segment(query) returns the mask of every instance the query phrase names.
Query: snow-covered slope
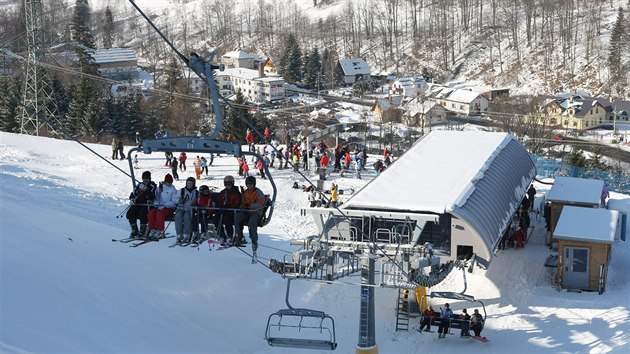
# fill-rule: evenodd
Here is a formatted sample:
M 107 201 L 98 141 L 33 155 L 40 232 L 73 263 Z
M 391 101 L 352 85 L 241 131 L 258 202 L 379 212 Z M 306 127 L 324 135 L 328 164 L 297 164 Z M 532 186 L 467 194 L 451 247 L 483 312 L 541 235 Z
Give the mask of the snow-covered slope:
M 126 219 L 115 217 L 124 209 L 131 184 L 127 177 L 74 142 L 4 133 L 0 135 L 0 353 L 277 353 L 318 352 L 268 347 L 263 338 L 268 315 L 284 307 L 285 280 L 259 264 L 251 264 L 246 254 L 235 249 L 209 251 L 206 245 L 199 248 L 168 248 L 166 241 L 134 248 L 110 241 L 128 234 Z M 488 311 L 487 325 L 483 333 L 491 341 L 486 344 L 453 336 L 438 342 L 435 333 L 395 332 L 396 289 L 376 289 L 376 338 L 380 353 L 472 353 L 596 353 L 627 352 L 630 347 L 628 277 L 630 248 L 626 243 L 615 242 L 607 291 L 603 294 L 558 292 L 552 287 L 543 263 L 549 252 L 542 242 L 543 221 L 534 218 L 535 230 L 525 249 L 500 251 L 487 271 L 477 270 L 467 275 L 468 293 L 483 301 Z M 332 284 L 298 281 L 292 283 L 291 302 L 293 306 L 324 310 L 335 319 L 339 353 L 354 353 L 357 341 L 359 321 L 359 278 L 351 277 Z M 299 215 L 298 209 L 307 205 L 306 193 L 290 188 L 294 181 L 305 183 L 288 170 L 272 172 L 279 189 L 277 208 L 271 223 L 261 230 L 261 256 L 277 251 L 271 248 L 290 250 L 289 239 L 307 236 L 315 231 L 313 220 Z M 218 187 L 224 174 L 236 174 L 235 158 L 217 158 L 210 171 L 217 178 L 200 181 Z M 151 169 L 155 180 L 161 180 L 166 172 L 161 154 L 139 156 L 141 169 Z M 455 272 L 434 290 L 461 291 L 464 286 L 461 273 Z M 359 187 L 367 181 L 333 177 L 343 187 Z M 106 145 L 89 145 L 106 158 L 112 150 Z M 125 170 L 127 161 L 113 161 Z M 270 187 L 262 180 L 259 186 L 266 191 Z M 454 304 L 455 312 L 468 304 Z M 193 174 L 190 170 L 180 175 L 183 179 Z M 546 187 L 538 185 L 540 196 Z

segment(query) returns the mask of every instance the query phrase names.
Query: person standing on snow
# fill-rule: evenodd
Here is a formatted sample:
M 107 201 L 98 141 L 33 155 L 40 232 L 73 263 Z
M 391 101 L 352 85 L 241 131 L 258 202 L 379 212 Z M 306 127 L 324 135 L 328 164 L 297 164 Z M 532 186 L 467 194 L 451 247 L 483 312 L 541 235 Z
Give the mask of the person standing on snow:
M 206 159 L 202 156 L 200 159 L 201 165 L 201 173 L 203 174 L 205 171 L 205 175 L 208 176 L 208 163 Z
M 199 196 L 195 183 L 195 178 L 190 177 L 186 179 L 185 187 L 180 189 L 179 198 L 177 205 L 177 209 L 175 213 L 175 226 L 178 244 L 184 242 L 188 243 L 190 242 L 193 229 L 192 228 L 193 217 L 194 211 L 192 206 Z
M 251 131 L 248 128 L 245 139 L 249 147 L 249 152 L 253 152 L 255 151 L 254 142 L 254 137 Z
M 148 238 L 153 239 L 165 238 L 165 228 L 164 224 L 167 217 L 173 215 L 175 209 L 178 201 L 178 191 L 173 185 L 173 178 L 170 174 L 166 174 L 163 183 L 160 183 L 156 193 L 155 204 L 156 208 L 151 209 L 148 214 L 148 221 L 149 231 Z
M 124 148 L 122 139 L 117 139 L 117 145 L 118 153 L 120 157 L 120 161 L 121 160 L 125 158 L 125 156 L 123 152 Z
M 471 317 L 471 327 L 474 332 L 475 337 L 480 337 L 480 334 L 483 327 L 483 318 L 480 314 L 478 309 L 475 309 L 473 314 Z
M 130 237 L 137 238 L 144 238 L 147 230 L 147 217 L 150 206 L 153 202 L 157 189 L 157 185 L 151 181 L 151 173 L 145 170 L 142 174 L 142 182 L 136 185 L 129 197 L 131 204 L 126 214 L 131 230 Z M 140 220 L 140 229 L 138 229 L 137 221 Z
M 197 156 L 193 162 L 193 164 L 195 171 L 196 179 L 200 179 L 201 174 L 202 170 L 201 161 L 199 156 Z
M 441 319 L 440 324 L 438 330 L 438 338 L 445 338 L 446 333 L 448 333 L 448 330 L 450 325 L 450 321 L 453 317 L 453 313 L 449 306 L 449 303 L 445 303 L 445 308 L 440 308 L 441 315 Z
M 117 139 L 115 136 L 112 140 L 112 145 L 111 143 L 112 151 L 112 158 L 113 160 L 117 160 L 118 158 L 118 148 Z
M 268 127 L 266 127 L 264 131 L 265 143 L 269 143 L 269 138 L 270 132 Z
M 178 168 L 178 162 L 177 158 L 173 156 L 170 163 L 172 174 L 173 178 L 177 181 L 179 181 Z
M 181 172 L 185 172 L 186 170 L 186 166 L 185 161 L 186 163 L 187 156 L 185 152 L 181 152 L 179 156 L 179 167 Z

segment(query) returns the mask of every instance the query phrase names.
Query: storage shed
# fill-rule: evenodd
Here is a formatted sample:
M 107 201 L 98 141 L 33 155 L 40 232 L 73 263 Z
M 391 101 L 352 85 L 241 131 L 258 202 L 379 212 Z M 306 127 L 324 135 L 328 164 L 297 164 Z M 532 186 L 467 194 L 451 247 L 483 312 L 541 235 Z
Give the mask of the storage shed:
M 546 197 L 546 201 L 551 203 L 550 208 L 550 226 L 551 235 L 553 235 L 557 223 L 564 206 L 575 206 L 589 208 L 599 208 L 600 204 L 600 198 L 602 190 L 604 186 L 604 182 L 600 180 L 566 177 L 561 176 L 555 178 L 554 183 Z M 551 236 L 548 241 L 548 245 L 552 246 L 554 240 Z
M 606 207 L 610 210 L 615 210 L 619 211 L 620 226 L 620 230 L 617 232 L 616 239 L 621 239 L 622 241 L 626 241 L 628 229 L 627 225 L 628 223 L 628 213 L 630 210 L 630 198 L 625 198 L 621 199 L 609 199 Z
M 606 284 L 606 278 L 611 255 L 611 250 L 619 224 L 618 211 L 613 210 L 586 208 L 566 205 L 563 209 L 555 229 L 553 236 L 558 242 L 558 268 L 557 279 L 563 288 L 570 289 L 577 289 L 603 292 Z
M 420 140 L 397 160 L 344 204 L 341 210 L 363 210 L 387 212 L 410 216 L 417 215 L 433 216 L 437 219 L 414 228 L 414 239 L 419 244 L 430 243 L 442 260 L 451 260 L 472 255 L 482 265 L 488 265 L 522 198 L 536 174 L 535 165 L 527 151 L 514 136 L 506 133 L 459 131 L 433 131 Z

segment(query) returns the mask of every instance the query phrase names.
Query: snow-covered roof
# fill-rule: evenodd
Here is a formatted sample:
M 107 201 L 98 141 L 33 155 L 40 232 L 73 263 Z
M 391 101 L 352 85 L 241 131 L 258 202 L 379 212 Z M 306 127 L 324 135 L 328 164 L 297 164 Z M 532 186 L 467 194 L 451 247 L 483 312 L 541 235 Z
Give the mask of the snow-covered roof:
M 601 193 L 604 186 L 604 182 L 600 180 L 577 178 L 572 177 L 558 176 L 555 180 L 546 198 L 547 201 L 556 202 L 560 202 L 572 204 L 580 204 L 599 205 Z
M 461 89 L 456 89 L 447 96 L 448 101 L 466 103 L 470 104 L 471 103 L 480 96 L 482 96 L 482 94 L 478 92 Z
M 574 206 L 564 206 L 554 231 L 554 238 L 558 239 L 588 242 L 605 243 L 611 243 L 614 241 L 618 220 L 619 212 L 615 210 L 597 209 Z
M 626 214 L 627 216 L 629 209 L 630 211 L 630 198 L 616 199 L 611 199 L 613 198 L 607 200 L 607 208 L 610 210 L 616 210 L 621 212 L 621 214 Z
M 217 77 L 223 76 L 227 76 L 231 77 L 244 79 L 249 80 L 256 80 L 274 82 L 279 82 L 284 81 L 282 77 L 278 76 L 269 76 L 267 75 L 260 78 L 259 73 L 257 70 L 242 68 L 227 68 L 223 70 L 225 71 L 220 71 L 216 73 Z
M 137 61 L 136 55 L 133 49 L 128 47 L 122 47 L 118 48 L 102 48 L 96 49 L 93 55 L 96 64 L 100 64 L 122 62 L 133 61 Z
M 442 107 L 434 101 L 428 101 L 421 102 L 414 98 L 406 107 L 406 114 L 412 117 L 419 113 L 426 114 L 434 107 L 437 106 Z
M 248 53 L 243 51 L 231 51 L 226 53 L 222 56 L 225 58 L 245 59 L 254 59 L 258 58 L 258 56 L 253 54 Z
M 391 96 L 377 98 L 375 105 L 377 105 L 383 110 L 395 109 L 399 108 L 402 103 L 404 96 L 400 95 L 389 95 Z
M 371 71 L 368 63 L 364 59 L 358 58 L 352 59 L 340 59 L 339 62 L 343 71 L 346 76 L 357 75 L 369 75 Z
M 536 172 L 534 163 L 524 147 L 511 135 L 506 133 L 450 131 L 433 131 L 420 140 L 394 163 L 344 204 L 342 208 L 354 209 L 385 210 L 420 213 L 450 213 L 469 222 L 482 237 L 487 247 L 492 249 L 498 242 L 510 219 Z

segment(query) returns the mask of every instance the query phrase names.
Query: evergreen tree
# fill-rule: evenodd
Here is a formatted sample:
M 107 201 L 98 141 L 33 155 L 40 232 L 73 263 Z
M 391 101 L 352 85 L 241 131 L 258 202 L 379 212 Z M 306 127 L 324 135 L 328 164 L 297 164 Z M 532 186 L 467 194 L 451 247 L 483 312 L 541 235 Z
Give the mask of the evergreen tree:
M 622 93 L 627 80 L 627 73 L 623 67 L 622 56 L 624 53 L 624 37 L 626 37 L 626 24 L 625 24 L 623 8 L 619 7 L 616 21 L 611 33 L 608 62 L 611 80 L 611 85 L 617 88 L 617 93 Z
M 115 28 L 114 25 L 113 15 L 109 5 L 105 9 L 105 22 L 104 20 L 102 39 L 104 49 L 105 48 L 111 48 L 113 43 L 113 37 Z
M 312 52 L 308 54 L 307 58 L 305 62 L 303 82 L 308 88 L 312 88 L 319 89 L 318 85 L 322 79 L 321 75 L 323 70 L 321 58 L 317 48 L 314 48 Z
M 240 89 L 236 93 L 236 97 L 233 104 L 224 116 L 223 133 L 224 137 L 231 133 L 234 142 L 245 142 L 245 137 L 248 127 L 244 120 L 252 121 L 252 116 L 247 110 L 245 98 Z
M 94 62 L 93 53 L 95 48 L 94 39 L 91 30 L 91 10 L 86 0 L 76 0 L 71 27 L 72 39 L 78 44 L 75 48 L 75 51 L 78 57 L 78 64 L 82 72 L 94 75 L 96 75 L 98 67 Z
M 302 61 L 301 50 L 294 34 L 289 34 L 285 40 L 284 53 L 280 66 L 280 73 L 287 83 L 296 83 L 301 81 L 302 77 Z
M 8 76 L 3 76 L 0 80 L 0 130 L 7 132 L 19 132 L 19 116 L 18 103 L 20 100 L 20 90 L 17 88 L 18 84 L 17 80 L 12 83 Z
M 51 80 L 52 97 L 53 99 L 51 103 L 57 109 L 58 119 L 63 126 L 67 125 L 65 123 L 71 99 L 70 94 L 66 88 L 58 77 L 54 76 Z
M 578 177 L 579 173 L 586 165 L 586 158 L 585 158 L 582 150 L 576 146 L 572 146 L 571 152 L 564 158 L 564 162 L 568 165 L 570 170 L 568 171 L 570 176 Z

